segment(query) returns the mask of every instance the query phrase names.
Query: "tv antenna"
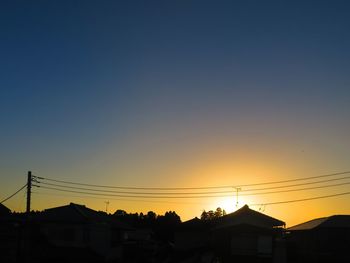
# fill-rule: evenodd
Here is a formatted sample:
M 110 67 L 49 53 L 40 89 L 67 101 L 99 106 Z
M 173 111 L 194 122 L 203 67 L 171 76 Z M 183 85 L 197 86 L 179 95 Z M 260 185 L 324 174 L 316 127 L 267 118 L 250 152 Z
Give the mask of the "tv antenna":
M 236 208 L 238 208 L 239 202 L 239 191 L 241 191 L 241 187 L 232 187 L 235 189 L 236 193 Z
M 108 207 L 110 203 L 109 201 L 105 201 L 104 203 L 106 204 L 106 213 L 108 213 Z

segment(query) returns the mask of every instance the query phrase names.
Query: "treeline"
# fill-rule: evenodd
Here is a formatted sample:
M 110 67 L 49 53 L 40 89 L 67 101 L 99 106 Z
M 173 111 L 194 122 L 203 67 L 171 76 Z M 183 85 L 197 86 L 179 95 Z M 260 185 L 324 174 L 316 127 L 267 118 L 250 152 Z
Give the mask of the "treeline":
M 165 215 L 157 215 L 154 211 L 150 211 L 145 214 L 141 213 L 127 213 L 126 211 L 118 209 L 113 215 L 113 217 L 117 218 L 118 220 L 126 222 L 136 227 L 144 227 L 151 226 L 155 224 L 176 224 L 181 223 L 181 220 L 179 215 L 177 215 L 175 211 L 169 211 L 164 214 Z
M 113 217 L 120 221 L 128 224 L 136 228 L 145 228 L 152 229 L 156 236 L 155 237 L 160 240 L 172 242 L 174 239 L 174 233 L 175 229 L 181 222 L 180 216 L 174 211 L 169 211 L 162 215 L 158 215 L 154 212 L 150 211 L 145 214 L 141 213 L 127 213 L 126 211 L 118 209 L 112 216 Z

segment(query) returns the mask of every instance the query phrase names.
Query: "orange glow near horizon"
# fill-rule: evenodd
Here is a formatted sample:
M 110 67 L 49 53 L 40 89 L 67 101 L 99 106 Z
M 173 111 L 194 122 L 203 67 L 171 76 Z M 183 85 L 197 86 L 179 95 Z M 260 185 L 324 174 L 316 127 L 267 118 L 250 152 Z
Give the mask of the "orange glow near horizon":
M 267 187 L 265 186 L 255 186 L 247 187 L 243 185 L 287 180 L 315 175 L 310 172 L 303 172 L 304 168 L 300 169 L 290 169 L 287 173 L 285 167 L 280 166 L 268 167 L 267 162 L 256 162 L 252 159 L 244 161 L 242 159 L 230 161 L 221 159 L 218 161 L 212 160 L 207 163 L 205 159 L 197 163 L 205 163 L 206 166 L 191 166 L 178 167 L 171 172 L 167 174 L 167 179 L 162 179 L 160 175 L 164 173 L 164 167 L 157 167 L 153 170 L 145 170 L 146 173 L 155 175 L 146 177 L 132 183 L 133 178 L 123 181 L 123 185 L 128 185 L 146 187 L 197 187 L 232 186 L 232 188 L 224 189 L 230 193 L 216 194 L 224 197 L 153 199 L 105 197 L 94 197 L 78 194 L 57 192 L 53 193 L 39 188 L 33 188 L 32 209 L 39 210 L 57 206 L 65 205 L 71 202 L 79 203 L 96 210 L 105 211 L 106 207 L 105 201 L 109 201 L 108 212 L 113 214 L 118 208 L 130 213 L 140 212 L 145 213 L 152 210 L 158 214 L 163 214 L 167 211 L 174 211 L 180 215 L 183 222 L 194 217 L 200 217 L 203 210 L 209 211 L 220 207 L 228 213 L 233 212 L 247 204 L 253 209 L 286 222 L 290 226 L 319 217 L 329 216 L 333 214 L 350 214 L 349 195 L 332 198 L 285 204 L 253 206 L 251 204 L 263 204 L 271 202 L 287 201 L 348 191 L 348 185 L 335 188 L 316 189 L 303 192 L 291 192 L 261 195 L 251 195 L 245 190 Z M 25 196 L 23 192 L 14 200 L 10 200 L 8 204 L 11 209 L 17 211 L 25 211 Z M 99 184 L 106 185 L 109 177 L 101 177 Z M 90 178 L 76 180 L 86 183 L 96 183 Z M 238 205 L 237 201 L 237 193 L 233 185 L 242 188 L 238 193 Z M 222 189 L 214 189 L 210 190 L 200 190 L 202 192 L 209 191 L 223 191 Z M 116 180 L 109 185 L 118 185 Z M 194 193 L 199 190 L 190 190 Z M 252 191 L 258 194 L 259 191 Z

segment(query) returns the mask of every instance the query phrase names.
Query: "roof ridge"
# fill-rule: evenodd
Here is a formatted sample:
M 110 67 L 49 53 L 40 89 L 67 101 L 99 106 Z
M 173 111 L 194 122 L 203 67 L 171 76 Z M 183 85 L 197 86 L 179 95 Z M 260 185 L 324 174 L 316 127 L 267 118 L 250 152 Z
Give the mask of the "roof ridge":
M 241 214 L 242 212 L 247 211 L 248 211 L 257 215 L 262 216 L 268 219 L 272 220 L 277 221 L 283 225 L 285 225 L 287 224 L 283 221 L 268 215 L 260 212 L 250 208 L 249 207 L 247 204 L 245 205 L 234 212 L 228 214 L 222 217 L 223 218 L 227 218 L 231 216 L 237 216 Z
M 292 230 L 296 228 L 300 228 L 298 227 L 305 225 L 303 226 L 307 226 L 307 225 L 312 223 L 316 223 L 316 225 L 313 225 L 312 228 L 314 228 L 320 225 L 329 220 L 332 216 L 327 216 L 329 217 L 324 217 L 316 218 L 309 220 L 305 222 L 300 223 L 296 225 L 289 227 L 288 229 Z
M 71 203 L 68 205 L 74 208 L 72 209 L 75 209 L 78 213 L 84 217 L 84 218 L 89 219 L 85 212 L 81 209 L 83 208 L 87 208 L 85 207 L 87 206 L 78 204 L 72 203 Z

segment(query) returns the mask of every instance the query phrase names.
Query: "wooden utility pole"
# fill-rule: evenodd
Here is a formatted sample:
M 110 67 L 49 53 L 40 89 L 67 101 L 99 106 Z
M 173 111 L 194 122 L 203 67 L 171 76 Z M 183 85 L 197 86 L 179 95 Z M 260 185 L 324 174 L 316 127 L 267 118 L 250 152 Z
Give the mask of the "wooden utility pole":
M 28 171 L 27 180 L 27 198 L 26 213 L 28 214 L 30 213 L 31 205 L 31 196 L 32 180 L 32 175 L 31 171 Z

